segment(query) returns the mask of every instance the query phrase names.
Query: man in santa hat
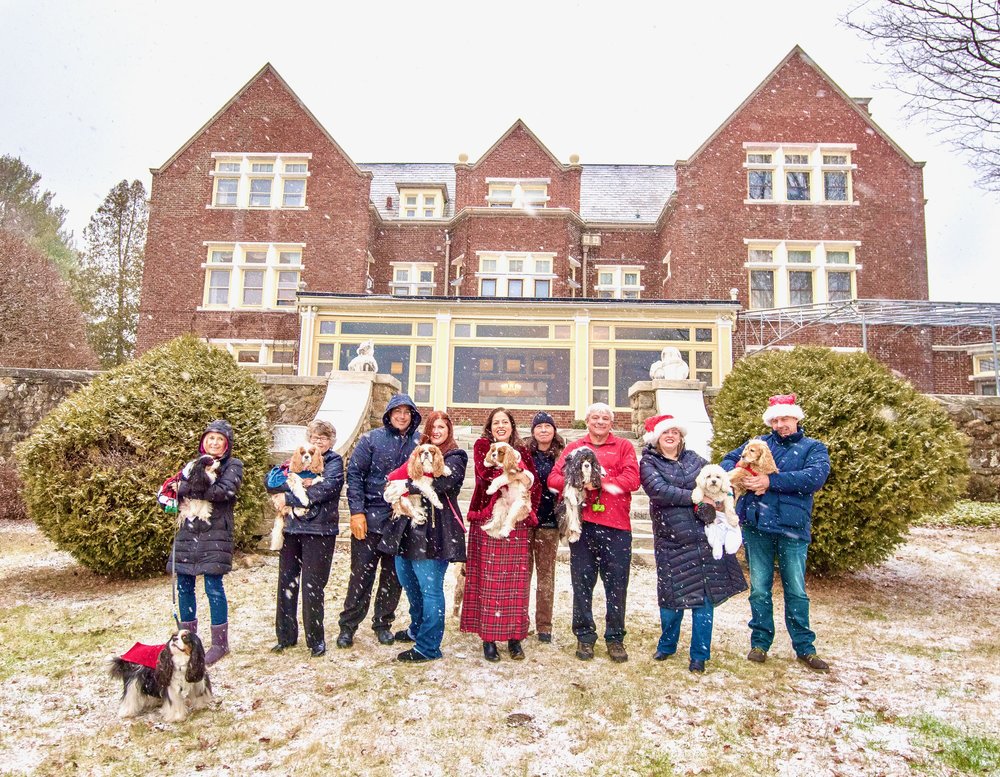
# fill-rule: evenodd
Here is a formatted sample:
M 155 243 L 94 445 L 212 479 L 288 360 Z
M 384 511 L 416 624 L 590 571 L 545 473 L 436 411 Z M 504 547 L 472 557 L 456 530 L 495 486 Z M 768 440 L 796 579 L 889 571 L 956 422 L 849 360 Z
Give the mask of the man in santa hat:
M 762 419 L 773 431 L 759 438 L 768 444 L 779 472 L 769 475 L 755 475 L 744 480 L 748 491 L 737 503 L 750 574 L 751 648 L 746 659 L 756 663 L 764 663 L 775 636 L 772 594 L 775 558 L 778 562 L 784 596 L 785 624 L 798 660 L 815 671 L 828 672 L 830 665 L 816 654 L 814 631 L 810 630 L 808 597 L 805 590 L 805 572 L 808 547 L 811 540 L 811 519 L 814 493 L 824 485 L 830 472 L 830 462 L 826 445 L 805 435 L 799 424 L 805 415 L 794 394 L 772 396 Z M 745 445 L 728 453 L 720 464 L 727 470 L 735 469 Z

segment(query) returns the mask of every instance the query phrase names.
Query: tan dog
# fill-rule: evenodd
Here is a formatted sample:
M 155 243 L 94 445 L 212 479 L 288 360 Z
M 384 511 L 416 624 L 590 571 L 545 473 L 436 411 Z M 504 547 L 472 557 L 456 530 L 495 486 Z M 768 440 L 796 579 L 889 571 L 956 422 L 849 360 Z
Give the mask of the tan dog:
M 461 608 L 464 598 L 466 579 L 466 563 L 451 564 L 456 570 L 456 579 L 454 593 L 453 612 L 453 616 L 458 617 L 460 614 Z
M 508 443 L 494 442 L 484 457 L 484 466 L 501 468 L 502 473 L 492 480 L 485 494 L 491 495 L 500 491 L 502 496 L 494 503 L 492 518 L 482 525 L 482 529 L 490 536 L 496 539 L 508 537 L 516 524 L 529 516 L 532 507 L 530 491 L 535 479 L 531 472 L 521 468 L 521 454 Z
M 748 490 L 744 485 L 745 478 L 760 475 L 769 475 L 777 473 L 778 469 L 768 445 L 764 441 L 754 438 L 747 443 L 735 468 L 729 473 L 730 483 L 737 499 Z
M 302 506 L 293 508 L 284 503 L 284 494 L 276 494 L 277 499 L 273 499 L 277 512 L 272 530 L 270 546 L 272 550 L 280 550 L 283 545 L 284 518 L 289 515 L 300 517 L 308 512 L 309 501 L 302 480 L 312 478 L 313 484 L 321 482 L 324 464 L 322 456 L 314 445 L 300 445 L 292 454 L 288 465 L 289 473 L 286 485 Z
M 407 476 L 418 493 L 408 493 L 407 480 L 390 480 L 384 489 L 383 498 L 392 505 L 393 518 L 408 517 L 414 525 L 420 525 L 426 522 L 427 516 L 422 501 L 423 497 L 436 508 L 443 509 L 443 504 L 432 486 L 434 478 L 450 475 L 452 470 L 444 463 L 444 458 L 439 448 L 431 444 L 423 444 L 414 449 L 407 462 Z

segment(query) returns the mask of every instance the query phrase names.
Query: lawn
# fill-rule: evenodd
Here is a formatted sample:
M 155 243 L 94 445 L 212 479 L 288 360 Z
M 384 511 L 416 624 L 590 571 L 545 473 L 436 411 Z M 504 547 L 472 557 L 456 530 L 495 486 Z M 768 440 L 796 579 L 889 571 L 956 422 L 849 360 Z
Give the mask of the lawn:
M 835 668 L 830 675 L 816 675 L 795 661 L 783 629 L 763 667 L 746 662 L 748 605 L 744 594 L 717 609 L 712 659 L 704 676 L 691 675 L 682 656 L 657 664 L 650 659 L 658 635 L 654 569 L 635 565 L 628 595 L 629 663 L 612 665 L 599 643 L 596 660 L 585 664 L 574 658 L 568 564 L 557 564 L 556 640 L 549 646 L 528 638 L 525 662 L 485 663 L 477 638 L 460 633 L 450 614 L 442 661 L 412 667 L 392 660 L 399 649 L 380 646 L 365 625 L 352 648 L 312 660 L 304 646 L 272 656 L 276 557 L 249 556 L 226 578 L 234 652 L 213 669 L 214 704 L 180 724 L 164 724 L 155 712 L 128 722 L 116 718 L 118 687 L 106 674 L 105 659 L 138 641 L 163 642 L 172 629 L 170 583 L 167 577 L 141 582 L 116 582 L 91 574 L 50 544 L 28 521 L 0 522 L 0 585 L 6 592 L 0 611 L 0 774 L 228 774 L 307 775 L 337 773 L 384 775 L 821 775 L 988 774 L 1000 771 L 1000 617 L 1000 528 L 968 528 L 947 520 L 913 529 L 907 542 L 885 565 L 849 576 L 809 582 L 819 649 Z M 327 602 L 328 640 L 332 643 L 346 582 L 349 554 L 338 546 Z

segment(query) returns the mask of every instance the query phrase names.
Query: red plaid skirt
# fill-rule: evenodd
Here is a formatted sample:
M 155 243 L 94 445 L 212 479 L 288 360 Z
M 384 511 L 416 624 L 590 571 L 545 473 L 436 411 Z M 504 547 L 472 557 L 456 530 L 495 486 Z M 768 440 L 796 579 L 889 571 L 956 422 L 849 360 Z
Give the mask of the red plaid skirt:
M 493 539 L 482 530 L 481 523 L 469 523 L 465 589 L 461 617 L 461 631 L 478 634 L 483 641 L 497 641 L 526 638 L 529 630 L 529 609 L 531 572 L 530 557 L 530 528 L 519 524 L 507 539 Z

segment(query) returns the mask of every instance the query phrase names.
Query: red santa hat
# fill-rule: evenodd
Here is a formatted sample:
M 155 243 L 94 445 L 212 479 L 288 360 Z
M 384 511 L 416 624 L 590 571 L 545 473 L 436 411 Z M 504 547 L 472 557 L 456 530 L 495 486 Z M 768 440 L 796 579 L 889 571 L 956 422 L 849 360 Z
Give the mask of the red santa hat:
M 644 443 L 651 446 L 656 446 L 661 435 L 669 429 L 677 429 L 685 437 L 687 433 L 686 427 L 671 415 L 665 414 L 648 418 L 645 422 L 645 433 L 643 436 Z
M 776 395 L 769 398 L 769 405 L 763 415 L 763 420 L 766 425 L 770 425 L 773 419 L 780 417 L 792 417 L 801 421 L 804 417 L 804 412 L 800 406 L 796 403 L 796 394 L 788 394 L 786 395 Z

